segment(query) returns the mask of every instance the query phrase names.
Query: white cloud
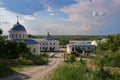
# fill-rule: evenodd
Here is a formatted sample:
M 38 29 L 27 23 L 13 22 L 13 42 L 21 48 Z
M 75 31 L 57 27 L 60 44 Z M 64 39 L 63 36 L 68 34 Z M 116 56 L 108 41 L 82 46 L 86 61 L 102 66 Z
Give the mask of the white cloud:
M 105 12 L 100 11 L 102 12 L 93 11 L 93 16 L 104 16 L 105 14 Z
M 94 11 L 93 12 L 93 16 L 98 16 L 98 12 Z
M 0 8 L 0 17 L 1 21 L 6 21 L 11 24 L 15 22 L 16 18 L 14 18 L 18 15 L 17 14 L 9 11 L 4 8 Z
M 25 20 L 34 20 L 37 19 L 33 16 L 29 15 L 24 15 L 26 16 L 23 16 Z
M 99 12 L 100 17 L 101 16 L 104 16 L 105 14 L 105 12 Z
M 120 0 L 113 0 L 113 1 L 116 5 L 120 5 Z
M 52 16 L 56 15 L 54 13 L 50 13 L 51 17 Z
M 53 10 L 52 6 L 49 5 L 47 11 L 49 12 L 53 12 Z
M 68 16 L 68 18 L 66 18 L 62 19 L 62 20 L 70 22 L 75 22 L 73 23 L 77 22 L 75 23 L 80 25 L 78 25 L 78 28 L 82 29 L 79 31 L 82 31 L 84 33 L 92 31 L 95 27 L 102 25 L 103 25 L 107 22 L 106 20 L 106 16 L 107 18 L 106 14 L 109 13 L 109 9 L 110 11 L 109 7 L 106 7 L 105 2 L 107 1 L 103 0 L 92 0 L 92 2 L 87 1 L 89 0 L 84 1 L 78 0 L 77 3 L 73 4 L 69 6 L 67 6 L 61 9 L 61 11 L 67 14 Z M 99 17 L 94 17 L 97 16 Z
M 47 32 L 50 32 L 51 34 L 56 35 L 57 34 L 63 35 L 66 34 L 66 35 L 70 35 L 72 34 L 75 35 L 78 34 L 78 33 L 82 35 L 82 34 L 84 34 L 84 31 L 86 31 L 86 34 L 90 32 L 87 32 L 89 29 L 90 27 L 89 24 L 86 26 L 86 25 L 82 25 L 82 27 L 80 28 L 79 27 L 73 27 L 73 26 L 65 26 L 65 25 L 59 25 L 59 24 L 44 24 L 44 25 L 42 25 L 42 27 L 41 27 L 41 32 L 39 33 L 46 34 Z M 86 28 L 87 27 L 87 28 Z

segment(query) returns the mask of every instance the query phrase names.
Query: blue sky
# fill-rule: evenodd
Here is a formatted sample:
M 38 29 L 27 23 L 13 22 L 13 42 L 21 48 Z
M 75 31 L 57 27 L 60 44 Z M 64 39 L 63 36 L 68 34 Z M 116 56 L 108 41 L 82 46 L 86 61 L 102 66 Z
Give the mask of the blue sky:
M 77 0 L 0 0 L 0 21 L 1 23 L 0 28 L 2 28 L 4 32 L 4 34 L 8 34 L 8 30 L 16 23 L 16 16 L 19 15 L 19 22 L 23 25 L 24 25 L 27 30 L 28 34 L 40 35 L 44 35 L 49 31 L 51 34 L 56 35 L 104 35 L 108 34 L 119 33 L 120 31 L 120 8 L 119 10 L 120 4 L 120 0 Z

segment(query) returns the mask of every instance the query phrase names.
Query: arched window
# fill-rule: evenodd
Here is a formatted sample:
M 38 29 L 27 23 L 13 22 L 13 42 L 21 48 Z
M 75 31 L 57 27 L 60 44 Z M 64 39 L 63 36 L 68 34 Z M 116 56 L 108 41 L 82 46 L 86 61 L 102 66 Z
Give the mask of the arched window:
M 19 38 L 21 39 L 21 34 L 19 34 Z
M 34 54 L 36 51 L 35 47 L 33 50 Z
M 12 38 L 14 38 L 14 34 L 12 32 Z
M 23 35 L 23 40 L 24 38 L 24 33 Z
M 18 38 L 18 34 L 16 34 L 16 38 Z
M 11 34 L 9 34 L 9 38 L 11 38 Z

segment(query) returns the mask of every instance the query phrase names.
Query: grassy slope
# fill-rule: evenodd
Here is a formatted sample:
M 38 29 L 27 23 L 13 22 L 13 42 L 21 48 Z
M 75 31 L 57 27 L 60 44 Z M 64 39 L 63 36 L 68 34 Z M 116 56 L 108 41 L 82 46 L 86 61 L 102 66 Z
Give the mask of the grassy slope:
M 92 75 L 94 74 L 91 74 L 91 72 L 88 68 L 87 69 L 85 65 L 80 63 L 81 62 L 76 62 L 74 63 L 65 63 L 59 66 L 54 72 L 50 74 L 50 79 L 53 80 L 92 80 Z

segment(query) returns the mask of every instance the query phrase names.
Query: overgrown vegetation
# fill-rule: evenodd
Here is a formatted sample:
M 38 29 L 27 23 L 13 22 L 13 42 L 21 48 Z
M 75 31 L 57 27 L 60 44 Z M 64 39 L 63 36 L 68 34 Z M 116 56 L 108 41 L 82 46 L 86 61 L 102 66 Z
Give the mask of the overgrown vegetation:
M 50 80 L 119 80 L 120 79 L 120 75 L 119 74 L 115 72 L 111 72 L 108 70 L 103 70 L 102 68 L 98 71 L 93 71 L 90 69 L 86 67 L 86 65 L 79 62 L 76 62 L 72 63 L 65 63 L 61 65 L 54 71 L 48 76 L 50 76 Z
M 97 74 L 99 75 L 100 78 L 101 76 L 101 80 L 106 80 L 106 78 L 106 77 L 110 77 L 108 78 L 107 79 L 112 80 L 119 80 L 120 78 L 120 71 L 119 73 L 120 68 L 120 49 L 119 51 L 120 47 L 120 34 L 114 34 L 112 35 L 105 36 L 107 37 L 103 40 L 105 41 L 100 41 L 98 44 L 97 50 L 95 51 L 96 55 L 96 57 L 94 59 L 95 63 L 97 63 L 97 66 L 98 64 L 100 70 L 99 70 Z M 119 70 L 115 71 L 111 69 L 117 68 L 115 67 L 119 68 Z
M 81 62 L 75 62 L 73 63 L 65 63 L 59 66 L 54 72 L 50 74 L 50 78 L 52 78 L 49 80 L 92 80 L 92 77 L 90 77 L 90 75 L 92 76 L 93 74 L 90 74 L 92 72 L 86 67 L 84 66 L 86 65 L 79 63 Z
M 98 43 L 98 46 L 96 51 L 95 52 L 98 56 L 99 57 L 104 57 L 104 61 L 106 66 L 115 67 L 119 67 L 120 69 L 120 49 L 119 51 L 120 47 L 120 34 L 115 34 L 113 35 L 108 35 L 105 39 L 105 41 L 101 42 Z

